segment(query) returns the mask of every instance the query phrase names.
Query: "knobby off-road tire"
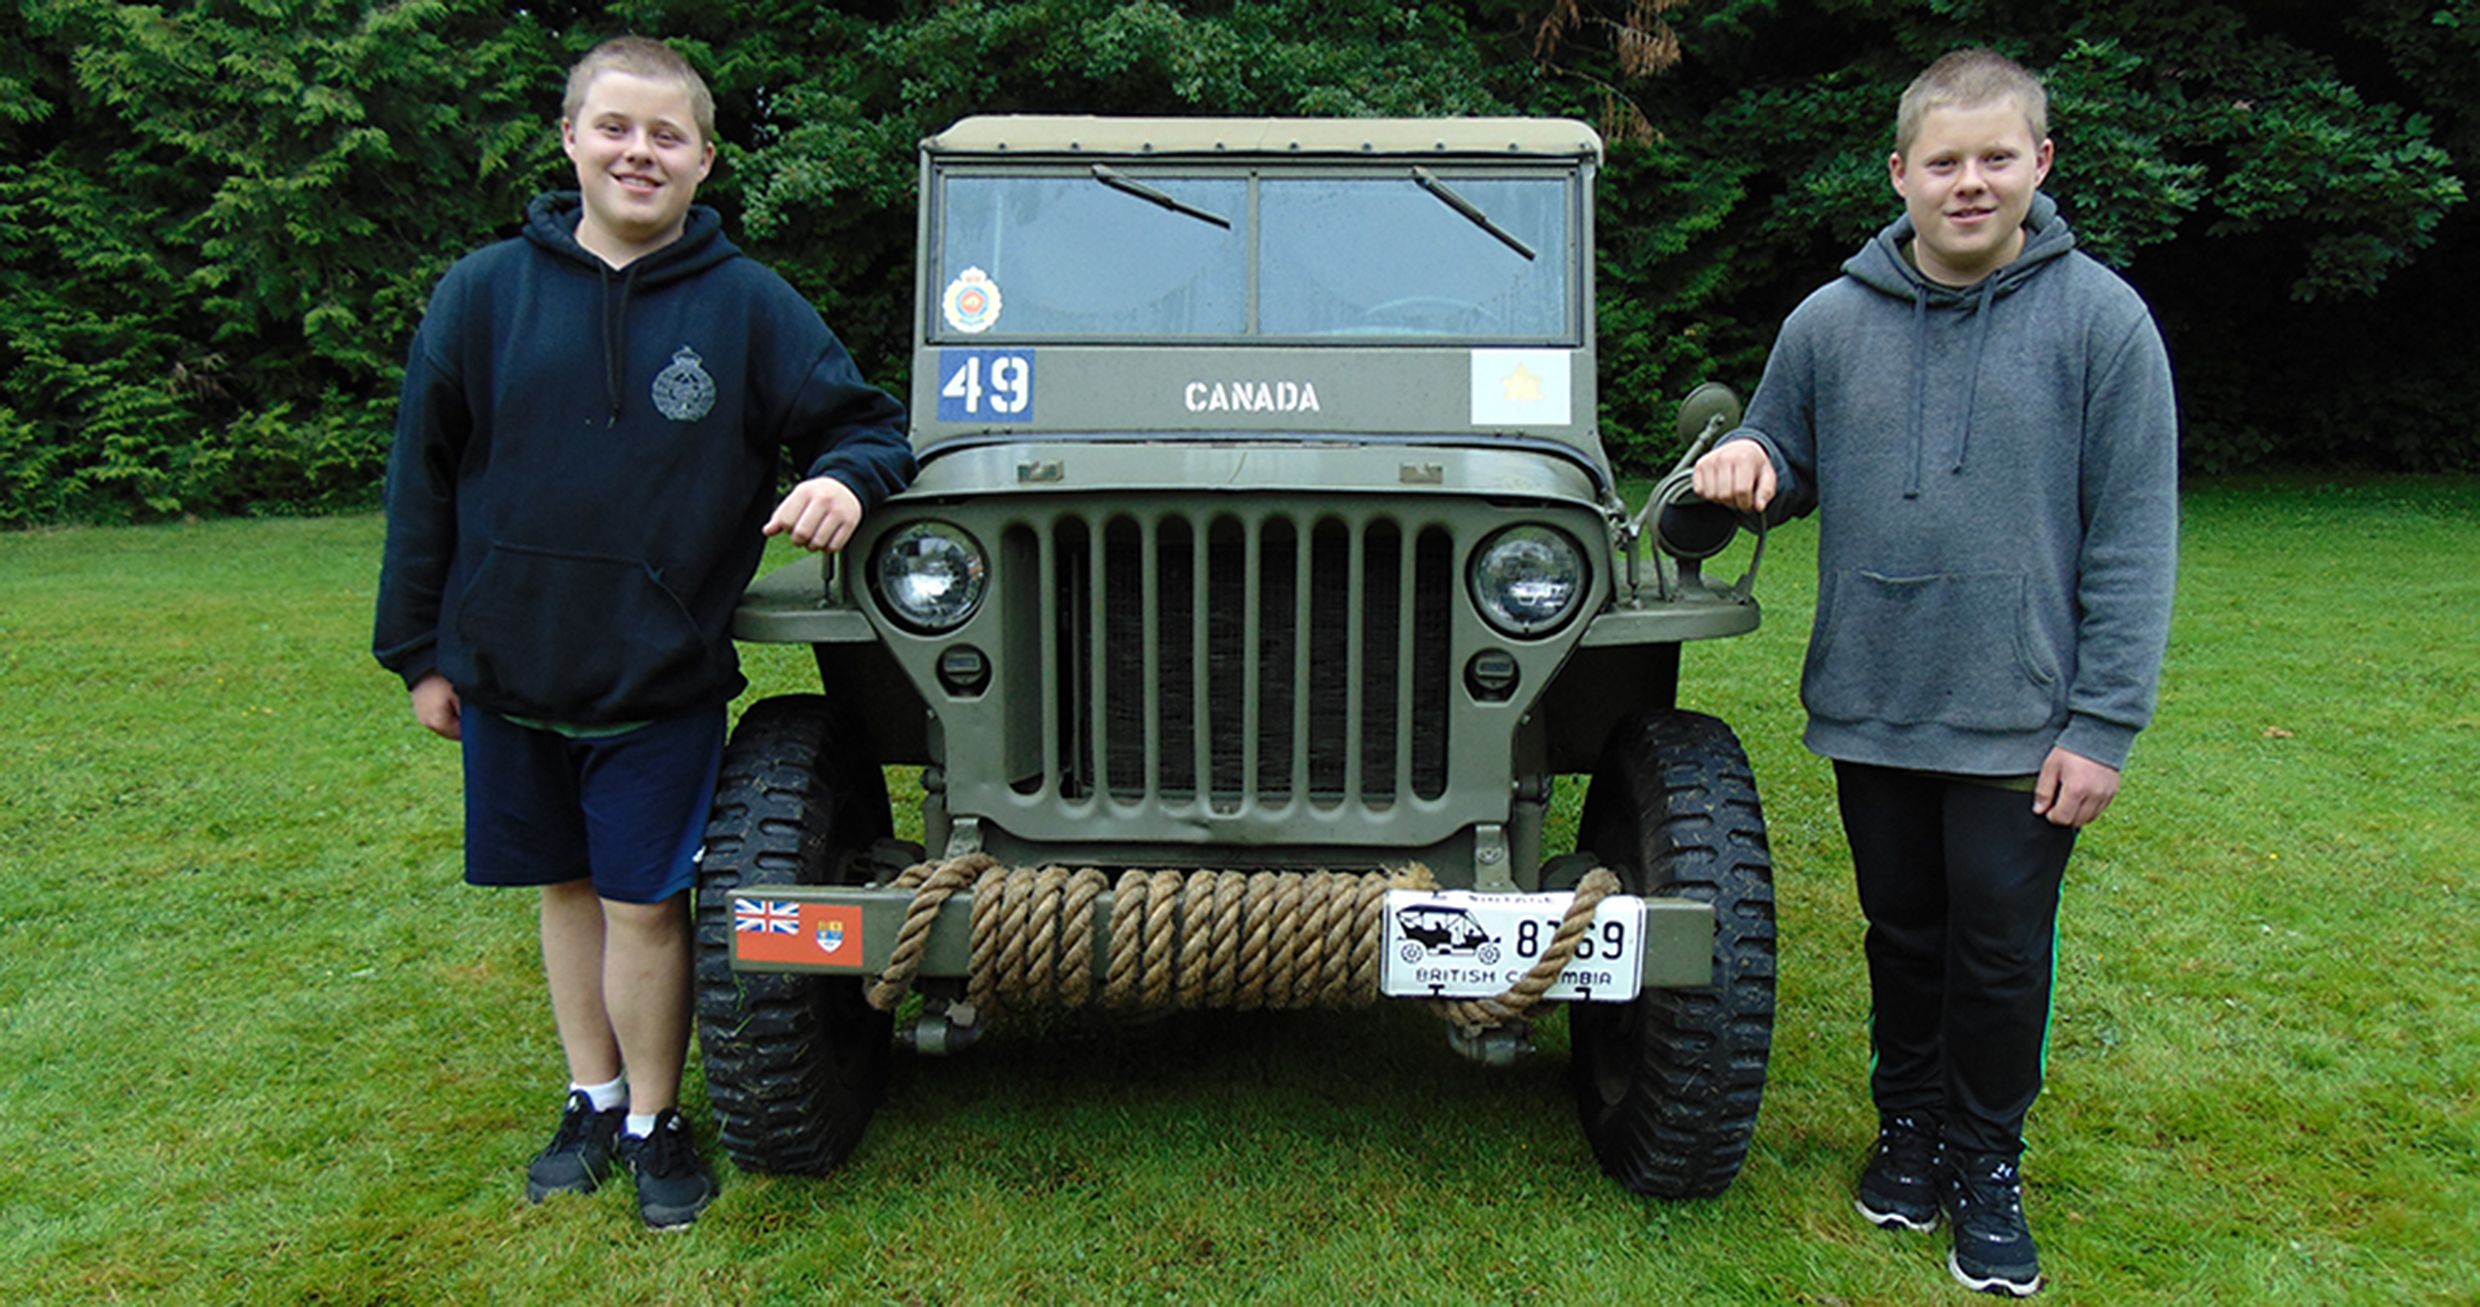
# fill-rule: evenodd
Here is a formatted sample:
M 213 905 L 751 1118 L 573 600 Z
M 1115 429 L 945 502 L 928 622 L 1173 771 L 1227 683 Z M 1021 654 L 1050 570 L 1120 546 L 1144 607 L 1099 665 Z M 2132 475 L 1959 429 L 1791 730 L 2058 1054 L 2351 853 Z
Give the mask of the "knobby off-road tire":
M 1715 905 L 1714 983 L 1699 989 L 1648 989 L 1629 1004 L 1571 1003 L 1571 1079 L 1583 1132 L 1603 1169 L 1632 1192 L 1664 1198 L 1708 1197 L 1727 1190 L 1744 1162 L 1763 1096 L 1775 1002 L 1776 938 L 1770 852 L 1753 773 L 1738 740 L 1724 723 L 1708 716 L 1674 711 L 1632 713 L 1612 728 L 1593 776 L 1580 825 L 1579 845 L 1613 870 L 1632 894 L 1691 898 Z
M 882 771 L 856 747 L 858 732 L 830 701 L 820 696 L 788 696 L 762 700 L 746 712 L 727 746 L 698 880 L 695 965 L 697 1026 L 707 1082 L 726 1152 L 743 1170 L 823 1175 L 851 1155 L 883 1096 L 891 1057 L 891 1017 L 866 1004 L 861 979 L 732 971 L 733 897 L 770 885 L 845 884 L 856 854 L 890 832 L 889 805 Z

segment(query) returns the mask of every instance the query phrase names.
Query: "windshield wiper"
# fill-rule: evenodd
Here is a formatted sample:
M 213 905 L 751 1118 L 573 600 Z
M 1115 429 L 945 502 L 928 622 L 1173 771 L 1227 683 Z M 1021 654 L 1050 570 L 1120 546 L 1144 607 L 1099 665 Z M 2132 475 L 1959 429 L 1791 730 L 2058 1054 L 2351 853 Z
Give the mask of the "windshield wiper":
M 1097 181 L 1175 212 L 1204 221 L 1225 229 L 1233 227 L 1231 221 L 1224 216 L 1188 204 L 1156 188 L 1122 174 L 1104 164 L 1091 164 L 1091 173 Z
M 1412 168 L 1413 179 L 1421 186 L 1475 225 L 1500 241 L 1529 261 L 1536 259 L 1536 253 L 1529 245 L 1491 220 L 1484 212 L 1423 167 L 1416 165 Z

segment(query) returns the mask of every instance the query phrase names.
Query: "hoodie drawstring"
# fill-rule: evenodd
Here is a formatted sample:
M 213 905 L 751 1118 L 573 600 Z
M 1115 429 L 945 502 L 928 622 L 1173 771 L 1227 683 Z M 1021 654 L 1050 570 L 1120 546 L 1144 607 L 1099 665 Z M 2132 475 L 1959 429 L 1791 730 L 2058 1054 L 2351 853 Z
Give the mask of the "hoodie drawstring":
M 1914 350 L 1913 371 L 1915 387 L 1910 436 L 1913 458 L 1903 494 L 1908 500 L 1919 496 L 1924 465 L 1927 430 L 1926 416 L 1929 366 L 1928 287 L 1916 283 L 1912 288 Z M 1975 320 L 1966 376 L 1965 396 L 1950 471 L 1958 475 L 1964 471 L 1977 405 L 1977 391 L 1991 330 L 1998 275 L 1994 273 L 1980 281 L 1972 303 Z
M 606 372 L 607 426 L 615 425 L 620 405 L 618 381 L 614 373 L 610 294 L 611 271 L 606 267 L 598 270 L 601 300 L 598 316 L 602 350 Z
M 1975 327 L 1967 377 L 1965 403 L 1955 449 L 1951 473 L 1961 474 L 1964 470 L 1977 404 L 1977 392 L 1986 346 L 1990 337 L 1996 286 L 1999 279 L 1994 273 L 1982 280 L 1975 306 Z
M 1903 494 L 1906 499 L 1918 498 L 1920 490 L 1926 435 L 1926 410 L 1928 361 L 1927 292 L 1924 286 L 1914 285 L 1912 295 L 1914 348 L 1913 358 L 1914 398 L 1910 435 L 1913 457 Z
M 620 302 L 616 316 L 612 311 L 610 301 L 610 271 L 606 266 L 601 274 L 603 296 L 602 339 L 606 368 L 607 426 L 615 426 L 621 413 L 626 331 L 625 325 L 639 262 L 633 261 L 623 275 Z

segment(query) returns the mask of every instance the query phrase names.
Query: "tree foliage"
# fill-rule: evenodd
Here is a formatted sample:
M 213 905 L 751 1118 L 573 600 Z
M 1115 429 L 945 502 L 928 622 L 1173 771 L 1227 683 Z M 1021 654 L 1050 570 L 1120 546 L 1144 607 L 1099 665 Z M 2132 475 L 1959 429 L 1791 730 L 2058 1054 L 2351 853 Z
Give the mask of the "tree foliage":
M 707 71 L 718 97 L 724 163 L 704 192 L 748 245 L 817 301 L 875 376 L 897 384 L 908 350 L 917 139 L 968 113 L 1380 114 L 1558 113 L 1598 122 L 1611 142 L 1598 215 L 1605 438 L 1640 470 L 1666 457 L 1668 402 L 1704 376 L 1752 385 L 1780 316 L 1897 208 L 1884 176 L 1894 95 L 1920 64 L 1963 41 L 1996 44 L 2050 79 L 2061 159 L 2051 184 L 2088 250 L 2125 270 L 2165 321 L 2186 393 L 2191 467 L 2335 456 L 2416 469 L 2480 462 L 2459 427 L 2480 393 L 2480 363 L 2447 325 L 2479 274 L 2461 177 L 2480 155 L 2480 0 L 2382 0 L 2354 6 L 2105 0 L 2071 8 L 2009 0 L 1282 0 L 1250 4 L 1120 0 L 562 3 L 513 9 L 465 0 L 213 0 L 145 5 L 96 0 L 23 0 L 0 54 L 0 408 L 0 523 L 364 503 L 379 477 L 400 360 L 430 285 L 464 251 L 511 230 L 531 192 L 567 182 L 554 131 L 563 65 L 598 38 L 631 29 L 671 36 Z
M 1606 61 L 1585 80 L 1621 86 L 1660 138 L 1652 146 L 1614 145 L 1613 176 L 1648 165 L 1707 186 L 1695 223 L 1707 232 L 1681 251 L 1662 240 L 1605 256 L 1605 324 L 1614 317 L 1610 285 L 1673 287 L 1668 303 L 1710 326 L 1701 345 L 1651 340 L 1631 353 L 1672 361 L 1618 398 L 1678 393 L 1701 375 L 1747 384 L 1781 316 L 1899 207 L 1886 178 L 1895 102 L 1910 77 L 1939 53 L 1963 44 L 1991 44 L 2045 75 L 2060 158 L 2049 183 L 2086 250 L 2129 275 L 2164 320 L 2185 392 L 2189 466 L 2206 470 L 2334 457 L 2398 467 L 2480 466 L 2462 419 L 2475 395 L 2471 350 L 2440 347 L 2441 285 L 2474 286 L 2465 189 L 2480 112 L 2472 0 L 2377 5 L 2096 3 L 2066 7 L 1997 0 L 1694 0 L 1659 15 L 1681 42 L 1682 60 L 1658 78 L 1613 79 Z M 1660 405 L 1604 412 L 1623 440 L 1660 442 Z M 2382 432 L 2359 428 L 2381 384 L 2392 421 Z M 2331 385 L 2332 402 L 2301 404 L 2302 392 Z
M 0 520 L 153 516 L 192 510 L 331 503 L 366 496 L 382 454 L 394 377 L 427 289 L 456 255 L 483 239 L 540 179 L 552 143 L 543 134 L 545 69 L 559 58 L 538 26 L 469 0 L 422 0 L 368 9 L 320 0 L 196 4 L 176 11 L 87 0 L 28 0 L 0 137 L 17 167 L 0 176 L 0 378 Z

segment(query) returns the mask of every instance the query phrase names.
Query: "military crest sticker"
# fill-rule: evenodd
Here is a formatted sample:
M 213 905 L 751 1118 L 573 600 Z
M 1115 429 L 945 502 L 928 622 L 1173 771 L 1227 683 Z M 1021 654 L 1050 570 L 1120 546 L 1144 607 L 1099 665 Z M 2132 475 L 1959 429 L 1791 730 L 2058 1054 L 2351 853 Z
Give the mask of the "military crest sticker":
M 979 334 L 988 330 L 997 322 L 1003 302 L 998 285 L 979 267 L 968 267 L 947 287 L 942 297 L 942 310 L 948 324 L 957 331 L 969 334 Z
M 672 362 L 654 380 L 651 394 L 656 408 L 665 417 L 678 422 L 693 422 L 707 415 L 713 408 L 717 392 L 713 379 L 702 367 L 702 360 L 694 350 L 685 345 L 672 355 Z

